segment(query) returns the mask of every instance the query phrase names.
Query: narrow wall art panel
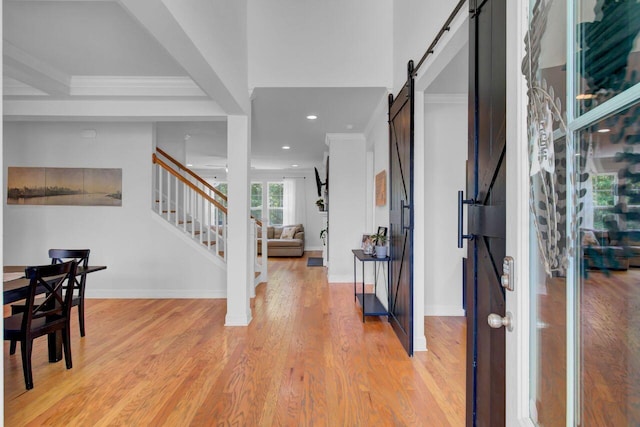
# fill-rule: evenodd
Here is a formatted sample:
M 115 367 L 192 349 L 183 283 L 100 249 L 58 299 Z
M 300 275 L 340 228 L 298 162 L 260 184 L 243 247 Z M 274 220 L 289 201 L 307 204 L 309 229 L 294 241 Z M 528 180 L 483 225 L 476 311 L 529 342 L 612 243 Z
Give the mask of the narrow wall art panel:
M 375 200 L 376 206 L 382 206 L 386 205 L 386 170 L 383 170 L 376 175 L 375 180 Z
M 80 206 L 122 206 L 122 169 L 92 168 L 55 168 L 33 167 L 9 167 L 7 182 L 7 205 L 57 205 Z

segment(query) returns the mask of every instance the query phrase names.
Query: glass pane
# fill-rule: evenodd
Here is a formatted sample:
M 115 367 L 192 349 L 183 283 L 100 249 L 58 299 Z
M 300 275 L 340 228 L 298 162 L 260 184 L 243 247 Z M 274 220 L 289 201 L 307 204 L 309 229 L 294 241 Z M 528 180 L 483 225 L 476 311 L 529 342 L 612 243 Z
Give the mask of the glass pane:
M 640 198 L 638 192 L 640 185 L 640 150 L 634 138 L 640 129 L 640 109 L 637 105 L 597 123 L 578 134 L 582 154 L 586 154 L 586 158 L 579 158 L 580 194 L 585 194 L 580 227 L 580 264 L 583 268 L 579 285 L 578 330 L 577 336 L 580 359 L 578 374 L 580 397 L 579 418 L 584 426 L 606 425 L 617 426 L 640 426 L 640 281 Z M 600 132 L 607 128 L 610 132 Z
M 226 195 L 227 195 L 227 187 L 228 189 L 227 183 L 217 182 L 219 183 L 215 183 L 213 186 L 222 193 Z
M 268 183 L 269 193 L 268 197 L 269 209 L 269 215 L 270 223 L 274 225 L 283 225 L 283 189 L 284 185 L 280 182 L 281 183 Z
M 566 232 L 566 217 L 567 131 L 565 119 L 566 93 L 566 1 L 536 2 L 529 15 L 529 29 L 526 40 L 527 52 L 522 69 L 528 83 L 528 121 L 530 193 L 530 225 L 529 229 L 530 257 L 529 281 L 530 285 L 530 419 L 538 425 L 555 426 L 566 424 L 567 377 L 566 334 L 567 239 Z
M 213 184 L 214 188 L 215 188 L 225 195 L 225 196 L 228 195 L 228 184 L 225 182 L 217 182 Z M 217 194 L 216 194 L 214 198 L 216 201 L 226 206 L 226 202 L 223 200 L 224 199 Z
M 275 225 L 283 225 L 283 210 L 280 208 L 270 208 L 269 211 L 270 224 Z
M 576 114 L 580 115 L 629 88 L 640 81 L 640 46 L 639 42 L 640 22 L 640 4 L 635 0 L 604 1 L 600 0 L 576 1 L 577 8 L 576 57 L 576 101 L 577 105 Z
M 262 183 L 251 183 L 251 215 L 255 218 L 261 220 L 262 218 Z

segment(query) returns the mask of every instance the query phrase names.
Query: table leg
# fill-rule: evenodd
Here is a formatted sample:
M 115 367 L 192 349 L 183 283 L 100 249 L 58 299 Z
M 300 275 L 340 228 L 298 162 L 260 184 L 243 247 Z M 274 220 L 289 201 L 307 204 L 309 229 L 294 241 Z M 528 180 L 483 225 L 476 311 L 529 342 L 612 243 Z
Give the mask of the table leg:
M 363 315 L 362 316 L 363 320 L 363 324 L 365 321 L 365 311 L 366 313 L 365 306 L 365 302 L 366 298 L 365 291 L 365 262 L 362 262 L 362 311 Z
M 58 331 L 48 334 L 48 344 L 49 362 L 54 363 L 62 360 L 62 331 L 58 330 Z
M 354 283 L 354 301 L 357 301 L 356 280 L 356 257 L 355 254 L 353 259 Z

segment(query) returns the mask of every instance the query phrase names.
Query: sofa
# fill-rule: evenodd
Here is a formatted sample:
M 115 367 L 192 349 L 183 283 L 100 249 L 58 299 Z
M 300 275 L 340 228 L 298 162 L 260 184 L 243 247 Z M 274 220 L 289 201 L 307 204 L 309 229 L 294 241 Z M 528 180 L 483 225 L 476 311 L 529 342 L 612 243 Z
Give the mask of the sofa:
M 626 270 L 630 267 L 640 267 L 640 230 L 629 230 L 625 231 L 615 230 L 581 230 L 581 243 L 585 268 L 590 269 L 615 270 Z
M 267 226 L 267 251 L 269 257 L 299 257 L 303 255 L 304 251 L 304 228 L 302 224 L 294 224 L 296 225 L 274 226 Z M 261 227 L 258 227 L 258 254 L 262 255 L 262 232 Z

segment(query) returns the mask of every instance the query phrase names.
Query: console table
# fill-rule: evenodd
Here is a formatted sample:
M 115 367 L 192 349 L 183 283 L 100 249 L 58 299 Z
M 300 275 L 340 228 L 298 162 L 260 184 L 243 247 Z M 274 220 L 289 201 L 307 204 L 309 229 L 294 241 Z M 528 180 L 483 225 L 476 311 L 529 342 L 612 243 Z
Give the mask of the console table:
M 388 315 L 388 311 L 377 297 L 378 268 L 379 264 L 383 266 L 383 276 L 385 280 L 387 295 L 389 294 L 388 283 L 389 285 L 389 265 L 390 257 L 380 258 L 370 255 L 364 254 L 364 251 L 360 249 L 353 249 L 354 259 L 354 298 L 358 300 L 362 308 L 363 318 L 363 322 L 365 322 L 365 316 L 377 316 Z M 365 293 L 365 265 L 368 261 L 374 264 L 374 289 L 373 293 Z M 362 292 L 358 293 L 356 287 L 356 281 L 357 263 L 358 259 L 361 263 L 362 267 Z M 386 267 L 386 277 L 384 276 Z

